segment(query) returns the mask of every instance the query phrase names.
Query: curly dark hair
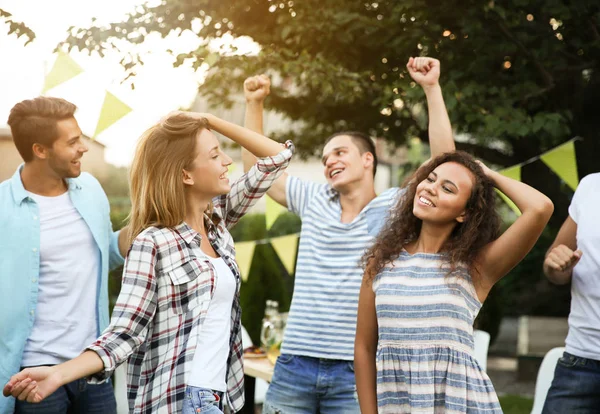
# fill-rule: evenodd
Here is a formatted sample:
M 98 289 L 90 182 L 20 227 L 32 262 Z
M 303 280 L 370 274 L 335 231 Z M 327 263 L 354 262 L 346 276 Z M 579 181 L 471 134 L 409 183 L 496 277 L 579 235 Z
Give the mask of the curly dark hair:
M 450 263 L 450 273 L 456 269 L 459 264 L 466 265 L 473 276 L 477 273 L 474 265 L 477 257 L 482 248 L 499 236 L 500 219 L 495 207 L 495 197 L 493 183 L 485 174 L 482 168 L 470 154 L 459 151 L 442 154 L 419 168 L 411 178 L 405 193 L 394 208 L 387 224 L 377 237 L 374 243 L 365 253 L 361 261 L 364 268 L 367 280 L 371 280 L 382 270 L 385 265 L 393 262 L 399 255 L 404 246 L 418 239 L 423 222 L 413 214 L 414 200 L 418 185 L 428 177 L 432 171 L 440 165 L 449 162 L 459 163 L 469 169 L 475 178 L 475 183 L 466 206 L 466 220 L 462 223 L 458 223 L 440 250 L 448 254 Z

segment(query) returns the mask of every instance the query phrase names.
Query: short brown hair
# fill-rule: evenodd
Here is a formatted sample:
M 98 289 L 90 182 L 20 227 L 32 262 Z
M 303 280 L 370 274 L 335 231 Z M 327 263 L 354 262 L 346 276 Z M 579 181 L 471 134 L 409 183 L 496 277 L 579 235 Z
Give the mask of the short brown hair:
M 11 109 L 8 121 L 16 148 L 25 162 L 33 161 L 33 144 L 37 143 L 50 147 L 58 137 L 57 121 L 73 118 L 77 107 L 73 104 L 61 98 L 47 97 L 37 97 L 37 98 L 23 101 L 18 103 Z
M 327 138 L 324 145 L 326 145 L 334 138 L 340 136 L 349 136 L 353 142 L 358 148 L 361 155 L 367 152 L 371 153 L 373 157 L 373 176 L 375 176 L 377 170 L 378 160 L 375 145 L 372 139 L 367 135 L 361 132 L 355 131 L 344 131 L 335 133 Z

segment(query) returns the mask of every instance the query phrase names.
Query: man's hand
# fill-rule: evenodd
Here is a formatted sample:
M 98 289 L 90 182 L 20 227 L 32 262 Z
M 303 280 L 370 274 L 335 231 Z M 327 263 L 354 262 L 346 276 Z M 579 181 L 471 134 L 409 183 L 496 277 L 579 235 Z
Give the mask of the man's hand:
M 244 83 L 244 92 L 245 98 L 247 102 L 258 102 L 262 103 L 270 93 L 270 81 L 269 77 L 263 74 L 264 75 L 260 75 L 247 78 Z
M 440 61 L 436 59 L 427 57 L 419 57 L 415 58 L 411 57 L 407 64 L 407 68 L 410 75 L 414 81 L 424 88 L 434 86 L 438 84 L 440 75 Z
M 574 251 L 562 243 L 550 251 L 545 260 L 544 264 L 547 268 L 556 272 L 571 272 L 582 256 L 582 250 L 576 250 Z
M 22 401 L 27 401 L 31 403 L 38 403 L 58 389 L 62 385 L 59 374 L 54 367 L 37 367 L 33 368 L 28 368 L 12 376 L 9 382 L 3 387 L 3 396 L 12 396 Z

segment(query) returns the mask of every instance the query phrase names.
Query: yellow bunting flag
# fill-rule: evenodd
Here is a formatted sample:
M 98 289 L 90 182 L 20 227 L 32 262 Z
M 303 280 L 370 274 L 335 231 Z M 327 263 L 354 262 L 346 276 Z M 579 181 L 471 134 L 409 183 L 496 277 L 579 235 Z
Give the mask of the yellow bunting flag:
M 231 163 L 228 167 L 228 173 L 230 173 L 234 172 L 237 168 L 237 167 L 235 163 Z
M 271 244 L 290 275 L 294 272 L 296 261 L 296 256 L 299 236 L 296 234 L 293 235 L 278 237 L 271 239 Z
M 104 102 L 101 111 L 94 136 L 95 137 L 110 126 L 133 110 L 132 109 L 108 91 L 106 91 Z
M 570 141 L 548 152 L 540 157 L 546 165 L 556 173 L 563 181 L 567 183 L 572 190 L 576 189 L 579 183 L 575 151 L 574 141 Z
M 42 94 L 53 88 L 67 81 L 83 72 L 83 69 L 66 53 L 60 50 L 52 68 L 45 78 Z
M 266 211 L 265 215 L 266 221 L 266 229 L 269 230 L 272 226 L 276 220 L 279 215 L 281 214 L 284 209 L 282 206 L 268 196 L 266 196 Z
M 512 167 L 499 171 L 503 175 L 514 180 L 521 181 L 521 165 L 516 166 Z M 518 207 L 505 195 L 501 191 L 497 190 L 497 192 L 500 196 L 506 203 L 515 213 L 518 217 L 522 214 Z
M 242 281 L 246 282 L 248 278 L 251 266 L 256 244 L 253 240 L 250 242 L 239 242 L 235 244 L 236 256 L 236 261 L 239 268 Z

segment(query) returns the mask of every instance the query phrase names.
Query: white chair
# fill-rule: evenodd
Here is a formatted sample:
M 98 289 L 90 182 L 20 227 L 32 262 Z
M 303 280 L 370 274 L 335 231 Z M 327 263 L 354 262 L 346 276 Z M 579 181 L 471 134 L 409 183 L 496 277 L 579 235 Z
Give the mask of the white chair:
M 553 380 L 555 369 L 559 358 L 562 356 L 565 349 L 564 347 L 556 347 L 547 352 L 543 359 L 538 372 L 536 382 L 533 408 L 532 409 L 531 414 L 541 414 L 546 398 L 549 389 Z
M 127 362 L 123 362 L 115 371 L 113 377 L 114 386 L 114 390 L 117 408 L 117 414 L 129 414 L 129 409 L 127 397 Z
M 268 387 L 269 384 L 265 381 L 259 378 L 256 378 L 255 387 L 255 404 L 264 403 L 265 398 Z M 252 340 L 244 326 L 242 326 L 242 338 L 243 350 L 253 345 Z
M 488 332 L 480 330 L 474 330 L 474 356 L 484 371 L 488 370 L 487 369 L 487 359 L 488 351 L 490 340 L 490 335 Z

